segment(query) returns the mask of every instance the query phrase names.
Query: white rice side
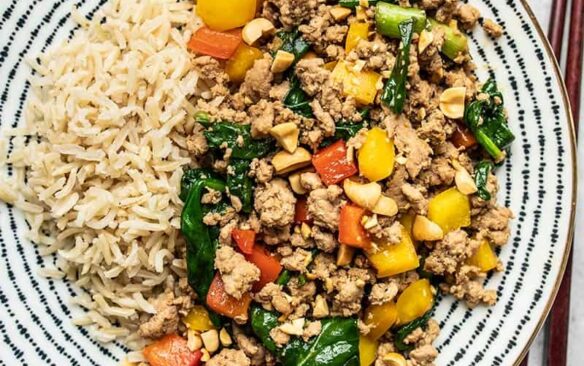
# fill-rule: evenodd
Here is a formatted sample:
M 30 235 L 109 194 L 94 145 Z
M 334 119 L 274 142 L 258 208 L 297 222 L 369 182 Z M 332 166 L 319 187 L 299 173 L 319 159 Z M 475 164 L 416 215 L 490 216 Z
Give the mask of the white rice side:
M 0 137 L 0 166 L 14 167 L 12 177 L 0 172 L 0 198 L 22 210 L 31 226 L 30 239 L 39 246 L 43 255 L 57 254 L 57 268 L 41 269 L 40 275 L 71 280 L 89 292 L 71 300 L 87 310 L 85 316 L 74 320 L 75 324 L 89 327 L 91 334 L 104 343 L 121 338 L 134 347 L 141 347 L 141 341 L 135 332 L 140 319 L 156 312 L 151 301 L 156 294 L 185 275 L 184 244 L 179 234 L 181 202 L 178 196 L 183 165 L 191 163 L 185 144 L 185 137 L 193 128 L 193 106 L 187 101 L 199 93 L 198 74 L 191 66 L 191 56 L 185 47 L 193 31 L 200 23 L 193 13 L 193 1 L 157 0 L 111 0 L 91 23 L 74 11 L 73 16 L 82 26 L 72 40 L 57 46 L 30 63 L 35 72 L 31 80 L 32 90 L 25 114 L 27 127 L 2 131 L 6 137 Z M 6 138 L 11 138 L 15 147 L 10 156 L 5 156 Z M 28 145 L 24 141 L 29 136 L 33 137 Z

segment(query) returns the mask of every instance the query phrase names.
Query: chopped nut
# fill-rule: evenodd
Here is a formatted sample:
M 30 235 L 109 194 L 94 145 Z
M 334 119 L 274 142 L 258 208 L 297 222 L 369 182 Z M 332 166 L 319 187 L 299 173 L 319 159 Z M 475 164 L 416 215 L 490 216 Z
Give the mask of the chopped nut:
M 465 103 L 466 87 L 455 87 L 444 90 L 440 97 L 440 102 L 439 106 L 441 110 L 445 116 L 451 119 L 458 119 L 463 118 L 465 109 Z
M 311 234 L 311 228 L 308 224 L 304 223 L 301 224 L 301 229 L 300 229 L 302 237 L 306 240 L 306 239 L 310 238 Z
M 187 344 L 188 348 L 192 351 L 195 351 L 201 348 L 203 344 L 202 341 L 201 337 L 196 332 L 192 330 L 188 330 L 187 335 Z
M 313 308 L 313 316 L 316 318 L 323 318 L 329 315 L 329 308 L 325 298 L 321 295 L 317 295 L 315 301 Z
M 227 347 L 231 345 L 233 343 L 230 335 L 225 328 L 222 328 L 219 334 L 219 338 L 222 346 Z
M 307 192 L 304 188 L 300 182 L 300 176 L 301 172 L 291 174 L 288 178 L 292 191 L 297 194 L 302 195 L 306 194 Z
M 398 207 L 396 201 L 391 198 L 387 196 L 381 195 L 379 199 L 375 205 L 371 210 L 372 212 L 380 215 L 389 216 L 395 216 L 398 212 Z
M 291 66 L 294 61 L 294 54 L 285 51 L 278 50 L 275 56 L 270 70 L 274 73 L 280 73 L 285 71 Z
M 456 186 L 458 190 L 462 193 L 466 195 L 470 195 L 476 193 L 478 189 L 472 177 L 468 171 L 457 162 L 453 162 L 453 166 L 454 166 L 456 170 L 455 179 Z
M 304 326 L 305 322 L 305 318 L 299 318 L 293 320 L 289 322 L 284 323 L 278 327 L 283 332 L 289 335 L 301 336 L 303 333 Z
M 253 45 L 261 38 L 267 35 L 275 33 L 275 28 L 273 24 L 267 19 L 263 18 L 257 18 L 252 20 L 243 27 L 242 32 L 242 38 L 245 43 L 249 45 Z
M 274 126 L 270 131 L 270 135 L 275 138 L 280 145 L 287 151 L 291 153 L 295 151 L 298 146 L 299 130 L 296 124 L 292 122 L 287 122 Z
M 384 364 L 388 366 L 406 366 L 407 364 L 406 360 L 405 359 L 401 354 L 393 352 L 386 354 L 383 358 Z
M 210 354 L 207 350 L 203 348 L 201 351 L 202 355 L 200 360 L 203 362 L 206 362 L 210 360 Z
M 206 350 L 210 353 L 213 353 L 218 350 L 219 346 L 219 338 L 217 330 L 213 329 L 211 329 L 201 334 L 201 338 Z
M 419 37 L 418 44 L 418 52 L 421 53 L 431 44 L 432 44 L 434 37 L 432 31 L 422 30 Z
M 378 224 L 377 216 L 378 215 L 374 214 L 371 216 L 364 216 L 365 222 L 363 223 L 363 227 L 366 229 L 370 229 L 374 227 Z
M 351 179 L 344 179 L 343 186 L 345 193 L 350 200 L 360 206 L 367 209 L 373 209 L 381 196 L 381 186 L 377 183 L 373 182 L 364 184 L 357 182 Z
M 300 147 L 295 150 L 294 154 L 286 151 L 281 151 L 276 154 L 272 159 L 272 164 L 274 167 L 277 174 L 284 174 L 304 167 L 310 164 L 312 156 L 306 149 Z
M 441 227 L 437 224 L 425 217 L 426 216 L 417 215 L 414 221 L 412 232 L 415 240 L 428 241 L 433 241 L 440 240 L 444 237 L 444 233 Z
M 339 266 L 345 266 L 350 264 L 353 258 L 353 257 L 355 250 L 354 248 L 344 244 L 340 244 L 339 250 L 338 250 L 337 254 L 336 265 Z
M 330 9 L 330 13 L 333 18 L 337 21 L 341 21 L 349 17 L 352 13 L 351 9 L 339 6 L 335 6 Z

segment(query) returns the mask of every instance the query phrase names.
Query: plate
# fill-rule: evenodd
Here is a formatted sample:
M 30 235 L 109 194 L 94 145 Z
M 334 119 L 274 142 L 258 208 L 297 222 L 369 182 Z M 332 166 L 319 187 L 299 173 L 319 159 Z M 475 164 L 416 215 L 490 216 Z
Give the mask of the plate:
M 512 223 L 512 238 L 499 255 L 506 266 L 505 271 L 486 278 L 486 287 L 497 289 L 499 300 L 495 307 L 481 307 L 471 310 L 450 298 L 442 298 L 436 314 L 442 329 L 437 345 L 440 352 L 437 365 L 518 365 L 549 312 L 565 267 L 572 234 L 576 188 L 574 133 L 565 90 L 554 58 L 542 31 L 525 1 L 495 0 L 472 0 L 483 16 L 492 19 L 506 28 L 505 35 L 496 41 L 490 40 L 479 26 L 470 36 L 471 52 L 477 65 L 477 74 L 482 81 L 494 75 L 503 92 L 511 126 L 517 137 L 508 160 L 498 171 L 501 187 L 498 200 L 512 209 L 516 216 Z M 114 364 L 128 351 L 120 342 L 104 345 L 93 340 L 85 329 L 74 326 L 70 320 L 82 310 L 69 305 L 68 299 L 78 290 L 66 282 L 44 279 L 37 275 L 39 268 L 53 265 L 54 257 L 42 257 L 25 236 L 27 226 L 23 217 L 13 208 L 0 203 L 0 365 L 107 365 Z M 71 6 L 78 6 L 81 14 L 91 17 L 107 0 L 3 0 L 0 6 L 0 127 L 17 126 L 23 122 L 23 109 L 29 90 L 27 79 L 31 71 L 24 60 L 71 36 L 76 27 L 70 16 Z

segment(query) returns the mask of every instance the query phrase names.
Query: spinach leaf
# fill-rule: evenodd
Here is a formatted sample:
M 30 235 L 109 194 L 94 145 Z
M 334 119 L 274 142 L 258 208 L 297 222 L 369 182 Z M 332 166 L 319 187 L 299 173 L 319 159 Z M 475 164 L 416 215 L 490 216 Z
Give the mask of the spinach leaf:
M 331 137 L 324 139 L 320 146 L 325 147 L 330 145 L 339 140 L 348 141 L 350 138 L 355 136 L 361 129 L 369 127 L 369 122 L 367 119 L 369 116 L 370 108 L 364 108 L 359 112 L 362 118 L 362 122 L 357 123 L 349 121 L 341 121 L 336 124 L 335 130 L 335 134 Z
M 414 27 L 414 21 L 412 17 L 411 19 L 401 22 L 399 25 L 402 47 L 398 54 L 396 61 L 389 79 L 384 86 L 381 98 L 382 101 L 397 114 L 400 114 L 403 110 L 406 97 L 406 85 L 409 63 L 409 55 Z
M 201 201 L 202 196 L 206 188 L 211 188 L 220 192 L 224 192 L 226 188 L 225 182 L 219 179 L 205 175 L 204 172 L 194 172 L 187 175 L 193 177 L 200 173 L 199 178 L 191 180 L 187 196 L 181 217 L 181 231 L 187 242 L 187 251 L 186 255 L 187 267 L 187 275 L 190 286 L 194 289 L 200 299 L 204 300 L 206 296 L 214 275 L 214 262 L 218 241 L 216 236 L 211 234 L 209 228 L 203 223 L 204 211 Z
M 355 8 L 360 5 L 360 1 L 358 0 L 339 0 L 338 3 L 341 6 L 349 8 Z M 377 4 L 380 0 L 368 0 L 368 4 L 369 6 L 373 6 Z M 394 4 L 398 2 L 395 0 L 383 0 L 385 2 Z
M 219 175 L 208 169 L 201 168 L 197 169 L 189 169 L 184 172 L 181 181 L 181 191 L 179 196 L 183 202 L 187 200 L 187 197 L 192 186 L 195 182 L 200 180 L 209 178 L 220 179 Z
M 240 159 L 231 159 L 230 162 L 231 172 L 227 174 L 227 187 L 230 193 L 231 194 L 236 196 L 241 200 L 242 206 L 242 211 L 248 213 L 252 212 L 253 200 L 253 184 L 252 180 L 248 175 L 250 167 L 249 161 Z
M 397 349 L 402 352 L 407 351 L 413 349 L 413 345 L 407 344 L 404 343 L 405 338 L 412 332 L 417 328 L 426 326 L 433 312 L 433 307 L 421 317 L 412 321 L 409 323 L 401 327 L 396 331 L 394 339 L 394 343 Z
M 294 63 L 301 59 L 310 49 L 310 45 L 302 36 L 298 29 L 295 29 L 291 31 L 281 31 L 276 34 L 278 38 L 282 40 L 281 50 L 291 53 L 295 56 Z
M 258 307 L 253 307 L 251 313 L 251 319 L 252 329 L 266 348 L 276 354 L 283 366 L 359 366 L 359 332 L 356 318 L 330 318 L 321 320 L 322 327 L 321 334 L 306 342 L 296 337 L 279 349 L 269 335 L 270 330 L 278 325 L 278 314 L 270 312 Z
M 291 273 L 289 270 L 285 269 L 284 269 L 279 276 L 276 281 L 276 284 L 281 285 L 287 285 L 289 282 L 291 278 Z
M 294 73 L 290 79 L 290 89 L 285 97 L 283 102 L 285 106 L 300 115 L 308 118 L 312 118 L 313 114 L 311 106 L 309 105 L 310 101 L 307 95 L 301 87 L 298 79 Z
M 480 198 L 486 201 L 491 200 L 491 193 L 487 190 L 487 186 L 488 178 L 490 173 L 493 168 L 493 163 L 488 160 L 484 160 L 480 162 L 475 166 L 475 183 L 478 189 L 477 194 Z
M 253 139 L 251 136 L 251 129 L 250 125 L 243 125 L 227 122 L 218 122 L 210 124 L 204 134 L 207 140 L 208 146 L 213 149 L 218 149 L 231 148 L 232 152 L 231 157 L 233 158 L 249 160 L 263 157 L 275 150 L 275 145 L 273 139 L 268 138 L 264 139 Z
M 489 97 L 485 99 L 475 100 L 468 105 L 465 111 L 464 121 L 473 133 L 476 139 L 479 143 L 496 162 L 502 161 L 505 157 L 504 149 L 506 148 L 514 141 L 515 137 L 509 128 L 504 110 L 503 97 L 497 87 L 496 83 L 493 79 L 489 79 L 484 85 L 481 91 Z

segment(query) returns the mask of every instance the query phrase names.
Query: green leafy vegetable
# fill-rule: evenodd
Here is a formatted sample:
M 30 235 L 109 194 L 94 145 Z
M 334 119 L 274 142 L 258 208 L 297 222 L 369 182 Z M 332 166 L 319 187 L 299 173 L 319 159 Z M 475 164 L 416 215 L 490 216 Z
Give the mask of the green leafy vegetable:
M 204 133 L 209 147 L 213 149 L 223 149 L 228 148 L 232 149 L 231 157 L 233 158 L 249 160 L 263 157 L 275 150 L 275 145 L 273 139 L 253 139 L 251 136 L 251 129 L 250 125 L 243 125 L 227 122 L 219 122 L 210 124 Z
M 498 89 L 496 83 L 493 79 L 489 79 L 484 85 L 482 89 L 482 93 L 486 94 L 489 98 L 472 101 L 466 108 L 464 118 L 465 122 L 472 132 L 479 143 L 496 162 L 502 161 L 505 157 L 504 149 L 506 148 L 514 141 L 515 137 L 509 128 L 504 110 L 502 95 Z
M 253 183 L 248 174 L 250 168 L 249 161 L 240 159 L 231 159 L 230 162 L 231 171 L 227 175 L 227 186 L 230 194 L 236 196 L 241 200 L 242 206 L 242 211 L 248 213 L 252 212 L 253 202 Z
M 431 29 L 438 28 L 444 33 L 444 42 L 440 51 L 446 56 L 452 60 L 456 59 L 461 53 L 465 53 L 468 48 L 468 41 L 466 36 L 459 30 L 451 27 L 445 24 L 439 22 L 430 18 L 428 19 Z
M 258 307 L 253 307 L 251 311 L 251 324 L 254 332 L 267 349 L 276 354 L 283 366 L 359 366 L 359 332 L 356 318 L 330 318 L 321 320 L 322 327 L 321 334 L 305 342 L 300 338 L 294 338 L 281 348 L 276 346 L 269 334 L 270 330 L 278 325 L 278 314 L 270 312 Z
M 399 28 L 402 41 L 402 47 L 399 53 L 390 77 L 384 86 L 381 100 L 398 115 L 403 111 L 406 97 L 406 85 L 409 62 L 409 53 L 413 32 L 414 22 L 412 18 L 399 24 Z
M 488 160 L 484 160 L 480 162 L 475 166 L 475 183 L 478 189 L 477 194 L 480 198 L 486 201 L 491 200 L 491 195 L 487 188 L 487 184 L 489 175 L 493 168 L 493 163 Z
M 426 326 L 426 325 L 431 317 L 433 309 L 431 309 L 421 317 L 412 321 L 409 323 L 401 327 L 395 332 L 394 343 L 397 349 L 402 352 L 409 351 L 413 349 L 413 345 L 405 344 L 404 341 L 407 336 L 417 328 Z
M 286 269 L 282 271 L 276 281 L 276 284 L 281 285 L 287 285 L 291 278 L 291 272 L 288 270 Z
M 413 22 L 412 27 L 412 32 L 420 33 L 426 26 L 426 14 L 424 10 L 412 7 L 403 7 L 386 2 L 378 1 L 375 11 L 375 22 L 378 33 L 391 38 L 403 38 L 403 33 L 400 26 L 405 22 L 410 20 Z
M 298 29 L 295 29 L 291 31 L 281 31 L 276 34 L 278 38 L 282 40 L 281 50 L 291 53 L 295 56 L 294 63 L 301 59 L 310 49 L 310 45 L 302 36 Z
M 311 106 L 309 105 L 310 101 L 308 96 L 300 86 L 300 82 L 294 74 L 290 79 L 290 89 L 285 97 L 283 102 L 285 106 L 300 115 L 308 118 L 312 118 L 313 114 Z
M 339 0 L 338 3 L 341 6 L 349 8 L 355 8 L 360 5 L 360 1 L 358 0 Z M 380 0 L 368 0 L 368 2 L 369 6 L 373 6 L 377 4 Z M 396 3 L 396 0 L 387 0 L 384 2 L 392 3 Z
M 210 233 L 209 228 L 203 223 L 204 209 L 201 203 L 201 199 L 205 189 L 210 188 L 220 192 L 224 192 L 226 188 L 225 182 L 219 179 L 209 176 L 206 171 L 188 173 L 188 176 L 192 178 L 187 186 L 188 190 L 187 196 L 181 217 L 181 231 L 187 242 L 187 275 L 190 286 L 194 289 L 200 299 L 205 299 L 214 275 L 214 260 L 218 242 L 216 237 Z
M 186 201 L 190 190 L 193 184 L 197 181 L 204 179 L 210 178 L 221 179 L 217 174 L 210 170 L 201 168 L 199 169 L 187 169 L 183 174 L 181 181 L 181 191 L 179 196 L 182 201 Z

